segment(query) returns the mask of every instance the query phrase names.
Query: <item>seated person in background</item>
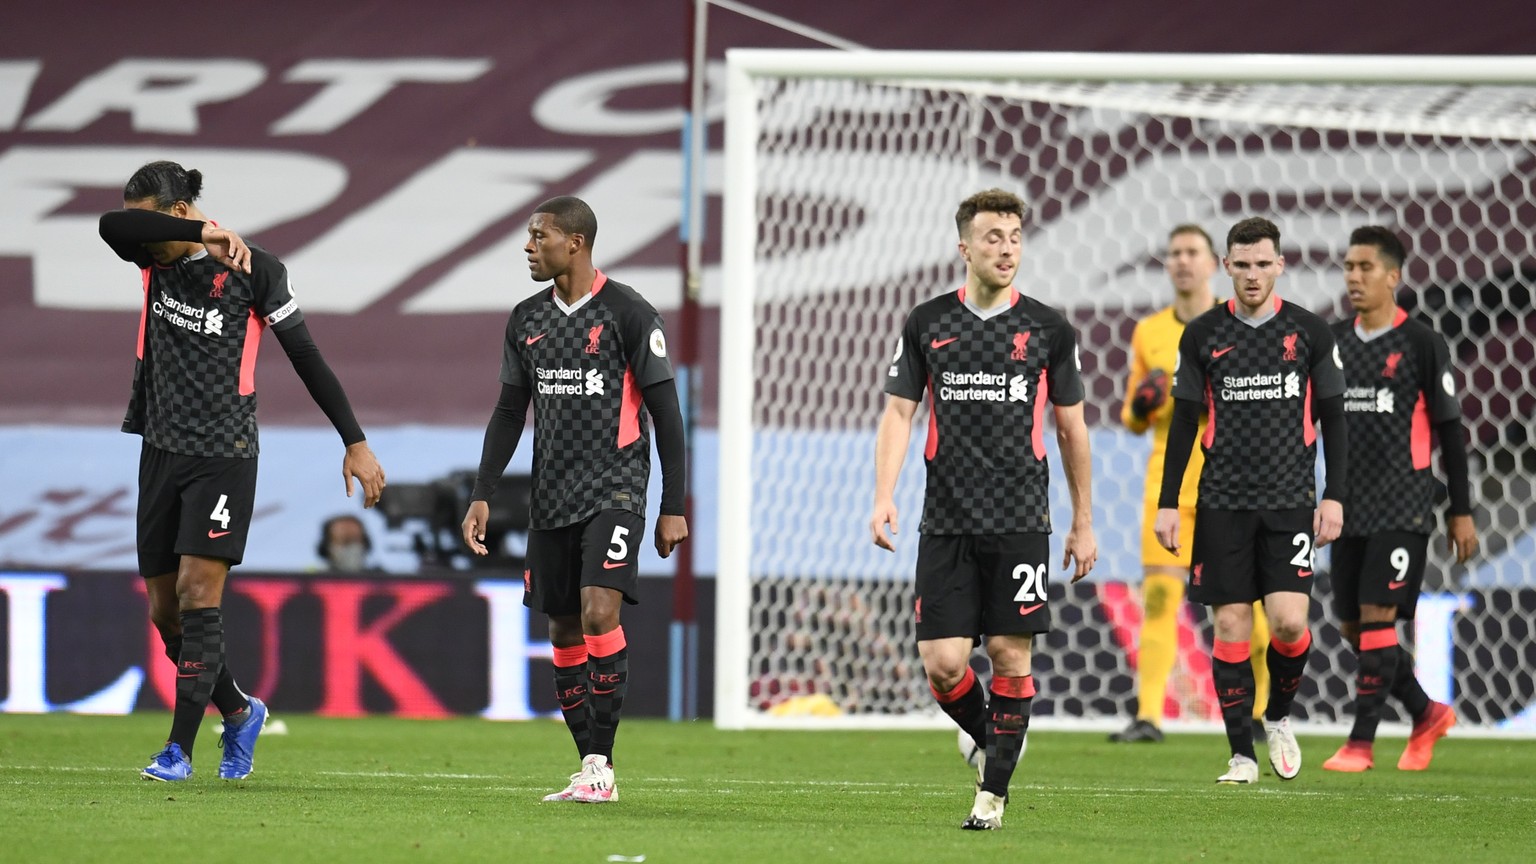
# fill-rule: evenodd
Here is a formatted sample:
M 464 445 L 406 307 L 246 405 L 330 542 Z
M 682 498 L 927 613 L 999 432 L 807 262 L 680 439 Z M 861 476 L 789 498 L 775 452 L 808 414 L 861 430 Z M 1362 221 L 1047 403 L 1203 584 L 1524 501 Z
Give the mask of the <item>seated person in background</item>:
M 360 572 L 374 568 L 368 565 L 367 559 L 372 547 L 371 539 L 360 518 L 350 514 L 340 514 L 324 521 L 316 551 L 318 556 L 326 562 L 326 569 L 338 572 Z

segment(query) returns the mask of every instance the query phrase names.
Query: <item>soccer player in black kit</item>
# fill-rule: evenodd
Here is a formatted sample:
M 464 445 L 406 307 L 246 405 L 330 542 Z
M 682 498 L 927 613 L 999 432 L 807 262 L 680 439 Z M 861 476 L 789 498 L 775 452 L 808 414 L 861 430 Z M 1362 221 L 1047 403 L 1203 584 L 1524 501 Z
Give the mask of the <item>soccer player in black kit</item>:
M 1292 779 L 1300 772 L 1301 756 L 1288 716 L 1302 678 L 1311 642 L 1308 619 L 1315 547 L 1328 544 L 1340 534 L 1347 448 L 1343 403 L 1344 380 L 1333 334 L 1320 317 L 1273 294 L 1284 267 L 1279 228 L 1258 216 L 1237 223 L 1229 230 L 1224 265 L 1233 283 L 1234 298 L 1194 319 L 1181 337 L 1173 390 L 1176 402 L 1168 440 L 1155 534 L 1167 550 L 1179 549 L 1179 491 L 1203 410 L 1209 416 L 1201 443 L 1206 460 L 1199 484 L 1189 589 L 1190 600 L 1211 606 L 1215 630 L 1213 678 L 1232 754 L 1220 784 L 1251 784 L 1259 779 L 1251 723 L 1254 681 L 1249 655 L 1254 601 L 1261 599 L 1272 636 L 1267 657 L 1272 686 L 1263 721 L 1271 765 L 1280 779 Z M 1321 421 L 1327 484 L 1319 503 L 1315 489 L 1317 421 Z
M 241 692 L 227 666 L 220 605 L 229 568 L 242 560 L 252 513 L 258 458 L 254 369 L 262 331 L 271 328 L 306 387 L 342 437 L 345 448 L 342 471 L 348 496 L 359 481 L 367 507 L 378 502 L 386 478 L 354 417 L 344 392 L 310 336 L 281 261 L 208 220 L 195 204 L 202 188 L 202 173 L 165 160 L 144 165 L 125 183 L 124 208 L 101 216 L 99 233 L 118 256 L 140 268 L 144 296 L 131 401 L 122 430 L 142 435 L 137 518 L 138 563 L 147 589 L 150 617 L 177 668 L 175 707 L 169 740 L 140 776 L 157 781 L 182 781 L 191 777 L 193 745 L 209 701 L 223 714 L 221 779 L 242 779 L 251 773 L 254 747 L 268 714 L 264 703 Z
M 591 263 L 598 221 L 582 200 L 564 195 L 540 204 L 530 219 L 525 250 L 533 280 L 554 284 L 517 304 L 508 320 L 500 378 L 501 393 L 486 432 L 472 501 L 462 525 L 465 543 L 483 556 L 489 501 L 522 436 L 529 402 L 534 406 L 532 510 L 524 576 L 525 604 L 548 615 L 558 701 L 582 762 L 566 788 L 543 800 L 605 803 L 618 800 L 611 754 L 628 682 L 627 643 L 619 620 L 622 604 L 638 602 L 637 549 L 645 530 L 645 495 L 651 466 L 647 411 L 653 420 L 663 475 L 662 499 L 653 545 L 664 558 L 689 535 L 684 509 L 686 457 L 683 423 L 660 315 L 635 289 L 610 279 Z
M 1381 226 L 1364 226 L 1352 232 L 1344 266 L 1348 296 L 1356 316 L 1334 324 L 1346 380 L 1345 405 L 1350 447 L 1343 530 L 1331 553 L 1334 608 L 1343 634 L 1358 651 L 1354 725 L 1345 744 L 1322 766 L 1329 771 L 1360 772 L 1374 767 L 1373 746 L 1381 709 L 1389 693 L 1403 703 L 1415 725 L 1397 768 L 1421 771 L 1429 766 L 1435 742 L 1456 722 L 1451 706 L 1431 700 L 1414 676 L 1413 659 L 1398 643 L 1397 621 L 1413 619 L 1422 583 L 1429 537 L 1436 524 L 1433 508 L 1437 483 L 1430 469 L 1431 429 L 1439 441 L 1448 490 L 1447 541 L 1459 564 L 1473 556 L 1478 544 L 1468 485 L 1468 459 L 1449 351 L 1443 337 L 1396 305 L 1406 249 L 1394 233 Z
M 909 442 L 913 418 L 925 390 L 931 398 L 925 458 L 927 475 L 916 570 L 914 614 L 919 651 L 932 693 L 943 709 L 983 752 L 972 811 L 961 827 L 969 831 L 1001 828 L 1009 784 L 1024 749 L 1035 685 L 1031 673 L 1032 638 L 1050 629 L 1048 590 L 1050 516 L 1044 427 L 1047 403 L 1051 406 L 1073 511 L 1063 557 L 1064 569 L 1075 560 L 1074 582 L 1088 575 L 1098 555 L 1091 520 L 1090 455 L 1075 335 L 1062 315 L 1013 287 L 1021 255 L 1024 202 L 1011 193 L 993 188 L 964 200 L 956 213 L 960 254 L 968 268 L 961 287 L 918 305 L 907 317 L 888 371 L 886 407 L 877 434 L 874 506 L 869 528 L 874 544 L 892 552 L 899 519 L 893 495 Z M 994 672 L 986 695 L 968 661 L 982 633 Z

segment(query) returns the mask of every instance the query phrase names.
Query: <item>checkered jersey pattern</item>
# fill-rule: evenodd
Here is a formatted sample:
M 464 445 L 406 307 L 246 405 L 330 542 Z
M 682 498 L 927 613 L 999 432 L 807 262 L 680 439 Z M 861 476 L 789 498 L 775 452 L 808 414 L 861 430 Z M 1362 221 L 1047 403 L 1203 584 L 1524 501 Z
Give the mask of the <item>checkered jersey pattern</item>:
M 1198 503 L 1201 508 L 1224 510 L 1283 510 L 1315 506 L 1316 433 L 1313 400 L 1341 395 L 1345 384 L 1333 334 L 1319 316 L 1276 297 L 1274 316 L 1256 328 L 1237 317 L 1235 300 L 1219 306 L 1193 320 L 1181 338 L 1173 390 L 1176 398 L 1200 402 L 1208 408 L 1208 422 L 1200 443 L 1207 459 L 1200 478 Z
M 1049 473 L 1043 438 L 1045 404 L 1074 405 L 1084 398 L 1074 332 L 1058 312 L 1013 291 L 1008 310 L 985 320 L 965 305 L 963 288 L 920 304 L 909 314 L 889 370 L 885 393 L 920 402 L 926 389 L 930 396 L 930 421 L 925 452 L 927 472 L 923 518 L 918 530 L 928 534 L 988 534 L 1051 531 L 1047 492 Z
M 166 267 L 152 264 L 142 270 L 145 297 L 133 390 L 122 431 L 143 435 L 149 444 L 169 452 L 196 457 L 254 457 L 258 455 L 254 369 L 261 336 L 267 326 L 283 330 L 303 322 L 285 266 L 267 251 L 251 245 L 251 274 L 232 271 L 204 252 Z
M 1361 537 L 1392 530 L 1429 534 L 1435 526 L 1433 511 L 1437 483 L 1430 466 L 1432 426 L 1461 416 L 1447 345 L 1440 335 L 1399 308 L 1391 328 L 1368 341 L 1361 339 L 1354 320 L 1339 321 L 1332 328 L 1338 342 L 1346 380 L 1345 405 L 1349 434 L 1348 480 L 1345 491 L 1343 536 Z
M 508 321 L 500 381 L 532 390 L 535 419 L 531 527 L 541 530 L 566 526 L 583 520 L 606 508 L 624 510 L 643 515 L 651 462 L 648 414 L 644 410 L 642 391 L 650 385 L 673 379 L 661 317 L 632 287 L 610 280 L 599 271 L 589 298 L 568 313 L 557 304 L 552 286 L 516 305 Z

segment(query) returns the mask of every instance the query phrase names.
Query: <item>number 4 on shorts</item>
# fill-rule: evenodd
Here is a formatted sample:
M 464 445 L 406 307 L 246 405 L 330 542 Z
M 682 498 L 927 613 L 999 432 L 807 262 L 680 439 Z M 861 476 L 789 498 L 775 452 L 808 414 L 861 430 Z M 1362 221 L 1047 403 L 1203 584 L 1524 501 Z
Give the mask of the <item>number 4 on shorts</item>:
M 230 521 L 232 517 L 226 507 L 227 495 L 221 495 L 209 516 L 210 519 L 219 522 L 221 528 L 228 529 Z

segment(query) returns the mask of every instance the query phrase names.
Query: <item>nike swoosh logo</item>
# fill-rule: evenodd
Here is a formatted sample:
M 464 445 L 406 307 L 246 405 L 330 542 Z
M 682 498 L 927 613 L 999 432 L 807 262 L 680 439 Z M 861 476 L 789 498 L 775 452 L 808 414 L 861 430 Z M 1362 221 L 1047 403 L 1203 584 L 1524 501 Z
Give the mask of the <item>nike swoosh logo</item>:
M 1389 590 L 1396 590 L 1401 588 L 1405 586 L 1406 582 L 1394 582 L 1389 584 Z
M 1244 700 L 1240 699 L 1235 701 L 1229 702 L 1222 702 L 1220 707 L 1227 708 L 1236 707 L 1243 704 Z
M 602 562 L 603 569 L 615 569 L 626 566 L 628 562 L 618 561 L 618 562 L 606 560 Z
M 1021 605 L 1019 609 L 1019 614 L 1023 616 L 1027 615 L 1041 608 L 1046 604 L 1043 603 L 1039 603 L 1027 606 Z
M 177 673 L 176 677 L 179 678 L 194 677 L 198 677 L 199 673 Z
M 597 690 L 595 689 L 591 691 L 594 695 L 609 695 L 615 692 L 616 688 L 606 690 Z
M 531 345 L 537 342 L 546 336 L 548 333 L 543 333 L 533 336 L 527 337 L 525 341 L 525 345 Z
M 1223 349 L 1213 350 L 1211 355 L 1212 359 L 1216 359 L 1233 350 L 1237 346 L 1233 345 Z
M 1313 575 L 1313 571 L 1309 570 L 1300 570 L 1300 568 L 1297 572 L 1298 578 L 1305 578 Z
M 207 536 L 211 539 L 215 539 L 232 533 L 231 531 L 215 532 L 210 529 Z
M 1282 768 L 1285 773 L 1291 773 L 1293 769 L 1286 759 L 1282 755 L 1281 762 Z
M 959 337 L 952 337 L 944 340 L 934 339 L 931 341 L 930 346 L 933 349 L 938 349 L 957 341 Z

